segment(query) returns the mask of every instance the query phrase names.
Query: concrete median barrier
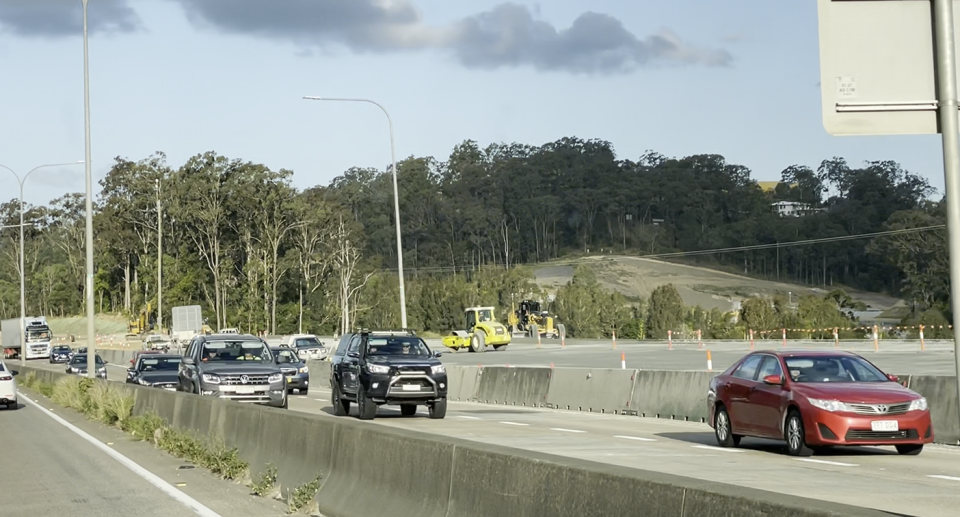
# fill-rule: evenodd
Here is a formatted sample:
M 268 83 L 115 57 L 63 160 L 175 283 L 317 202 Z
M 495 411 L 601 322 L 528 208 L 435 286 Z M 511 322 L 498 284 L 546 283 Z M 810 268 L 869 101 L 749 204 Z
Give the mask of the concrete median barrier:
M 641 370 L 638 374 L 632 398 L 632 406 L 639 416 L 698 421 L 706 421 L 708 414 L 706 399 L 710 380 L 718 374 L 709 372 L 661 371 Z
M 316 360 L 309 360 L 305 362 L 308 368 L 310 377 L 310 386 L 330 389 L 330 379 L 331 363 L 326 361 Z
M 638 371 L 621 369 L 560 368 L 553 370 L 546 400 L 547 406 L 558 409 L 593 412 L 623 414 L 632 410 L 632 399 Z
M 954 445 L 960 444 L 960 415 L 958 415 L 957 386 L 957 378 L 942 376 L 922 376 L 914 375 L 909 377 L 908 382 L 909 387 L 923 396 L 927 399 L 931 415 L 936 442 Z
M 220 436 L 248 462 L 254 477 L 270 463 L 277 467 L 280 485 L 289 489 L 321 476 L 321 485 L 316 497 L 320 513 L 332 517 L 362 517 L 385 514 L 400 517 L 493 516 L 551 517 L 561 515 L 596 517 L 643 515 L 649 517 L 693 517 L 790 515 L 800 517 L 882 517 L 890 513 L 758 490 L 616 466 L 370 424 L 353 418 L 313 415 L 131 385 L 116 386 L 135 397 L 134 414 L 154 412 L 175 425 L 201 435 Z M 540 371 L 516 375 L 529 390 L 512 393 L 520 399 L 531 396 L 543 382 Z M 27 366 L 21 373 L 32 372 L 50 383 L 66 374 Z
M 552 369 L 548 368 L 513 367 L 482 367 L 479 372 L 480 377 L 476 399 L 480 402 L 494 404 L 499 404 L 540 407 L 545 405 L 551 379 Z
M 480 380 L 480 367 L 472 366 L 447 365 L 448 385 L 448 399 L 456 401 L 471 401 L 476 399 Z

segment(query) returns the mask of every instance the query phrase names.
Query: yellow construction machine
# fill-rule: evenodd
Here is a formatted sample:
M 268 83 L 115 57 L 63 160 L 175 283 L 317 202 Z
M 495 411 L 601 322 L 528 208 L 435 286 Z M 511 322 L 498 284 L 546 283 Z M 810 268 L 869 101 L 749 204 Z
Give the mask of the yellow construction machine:
M 152 309 L 152 305 L 148 302 L 145 308 L 141 310 L 137 318 L 129 321 L 127 335 L 130 336 L 134 336 L 143 334 L 149 331 L 151 326 L 150 317 Z
M 485 352 L 487 346 L 492 346 L 496 350 L 501 350 L 511 342 L 511 336 L 506 327 L 495 319 L 495 307 L 472 307 L 465 309 L 466 330 L 455 330 L 448 336 L 443 337 L 443 345 L 455 351 L 466 348 L 471 352 Z
M 555 324 L 555 319 L 548 312 L 541 309 L 541 303 L 533 300 L 525 300 L 520 302 L 519 307 L 508 315 L 508 325 L 511 333 L 520 333 L 528 337 L 537 337 L 537 335 L 559 339 L 564 331 L 563 324 Z

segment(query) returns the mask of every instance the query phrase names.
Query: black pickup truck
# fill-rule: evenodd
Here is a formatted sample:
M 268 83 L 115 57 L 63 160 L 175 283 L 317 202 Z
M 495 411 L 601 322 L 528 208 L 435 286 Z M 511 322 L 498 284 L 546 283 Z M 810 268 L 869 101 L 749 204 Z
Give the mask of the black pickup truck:
M 424 341 L 411 331 L 360 331 L 352 336 L 339 347 L 332 361 L 331 375 L 332 401 L 335 416 L 348 415 L 351 403 L 357 403 L 360 420 L 374 420 L 378 405 L 399 405 L 403 416 L 415 416 L 418 405 L 426 405 L 431 419 L 441 419 L 445 417 L 447 404 L 447 376 L 444 365 L 439 361 L 440 352 L 432 352 Z

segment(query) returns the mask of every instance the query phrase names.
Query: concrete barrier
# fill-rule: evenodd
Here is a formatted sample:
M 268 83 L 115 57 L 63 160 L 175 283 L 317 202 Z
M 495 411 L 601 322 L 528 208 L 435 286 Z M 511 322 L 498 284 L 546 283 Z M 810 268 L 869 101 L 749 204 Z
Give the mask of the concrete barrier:
M 451 365 L 446 367 L 448 378 L 448 399 L 458 401 L 471 401 L 476 399 L 479 387 L 481 368 L 476 366 L 467 366 Z
M 708 417 L 708 410 L 706 402 L 710 381 L 718 373 L 708 372 L 663 371 L 642 370 L 638 372 L 632 399 L 633 409 L 641 416 L 697 421 L 705 421 Z
M 477 393 L 477 401 L 485 403 L 540 407 L 545 405 L 552 372 L 551 368 L 523 367 L 482 367 L 479 372 L 480 378 Z
M 790 515 L 800 517 L 882 517 L 889 513 L 718 483 L 574 459 L 376 425 L 354 419 L 307 414 L 125 384 L 113 385 L 135 398 L 134 415 L 155 412 L 175 425 L 203 435 L 222 436 L 226 444 L 237 448 L 255 476 L 271 463 L 277 467 L 280 485 L 289 489 L 321 475 L 322 483 L 316 498 L 321 513 L 334 517 L 362 517 L 381 514 L 403 517 L 521 515 L 526 517 L 643 515 L 649 517 L 690 517 Z M 23 372 L 35 371 L 39 378 L 51 383 L 66 374 L 27 366 Z M 539 385 L 539 372 L 516 375 L 532 387 Z
M 269 462 L 277 466 L 282 485 L 290 487 L 322 474 L 323 480 L 317 499 L 322 514 L 349 517 L 388 513 L 399 517 L 519 515 L 538 517 L 575 514 L 582 517 L 624 515 L 703 517 L 725 515 L 744 517 L 783 515 L 807 517 L 878 517 L 886 513 L 780 494 L 536 453 L 368 424 L 354 419 L 311 415 L 129 385 L 122 386 L 136 397 L 135 413 L 152 411 L 200 434 L 221 434 L 228 445 L 236 446 L 255 474 Z M 64 374 L 40 370 L 37 374 L 51 380 Z
M 960 444 L 960 415 L 958 415 L 957 378 L 944 376 L 921 376 L 914 375 L 907 377 L 907 385 L 927 399 L 931 415 L 936 443 L 955 445 Z
M 548 407 L 559 409 L 606 413 L 624 414 L 632 410 L 632 401 L 638 370 L 611 369 L 561 368 L 553 370 L 546 401 Z
M 314 360 L 308 360 L 306 363 L 310 377 L 310 387 L 319 387 L 329 389 L 330 385 L 329 378 L 330 380 L 331 363 L 326 361 Z

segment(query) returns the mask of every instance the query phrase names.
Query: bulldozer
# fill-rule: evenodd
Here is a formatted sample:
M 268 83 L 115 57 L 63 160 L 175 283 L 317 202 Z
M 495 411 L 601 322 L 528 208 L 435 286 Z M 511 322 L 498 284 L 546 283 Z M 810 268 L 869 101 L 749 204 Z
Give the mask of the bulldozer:
M 516 310 L 508 314 L 508 326 L 511 333 L 520 333 L 527 337 L 534 337 L 541 336 L 559 339 L 564 332 L 563 324 L 555 324 L 555 320 L 547 311 L 543 311 L 540 302 L 532 300 L 522 300 Z
M 511 341 L 511 336 L 504 325 L 496 320 L 494 307 L 471 307 L 465 309 L 466 330 L 458 330 L 452 331 L 451 335 L 443 337 L 442 342 L 444 346 L 455 351 L 466 348 L 471 352 L 481 353 L 486 351 L 487 346 L 492 346 L 496 350 L 500 350 L 506 347 Z

